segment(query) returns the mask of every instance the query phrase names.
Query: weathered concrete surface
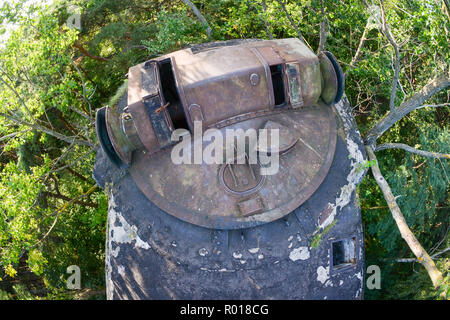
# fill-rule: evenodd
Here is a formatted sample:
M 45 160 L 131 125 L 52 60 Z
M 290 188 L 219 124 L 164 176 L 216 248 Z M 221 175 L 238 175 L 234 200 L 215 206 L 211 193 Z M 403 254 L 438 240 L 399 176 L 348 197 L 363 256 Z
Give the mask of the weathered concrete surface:
M 328 176 L 310 199 L 283 219 L 248 229 L 225 231 L 203 228 L 182 221 L 162 211 L 147 199 L 138 188 L 128 173 L 113 168 L 99 148 L 93 176 L 103 188 L 108 183 L 109 204 L 106 261 L 107 299 L 361 299 L 363 294 L 364 262 L 363 234 L 360 212 L 355 189 L 365 173 L 360 165 L 366 160 L 361 138 L 345 96 L 336 107 L 339 130 L 335 156 Z M 340 270 L 332 270 L 331 241 L 356 236 L 357 260 L 356 265 Z M 126 99 L 121 99 L 120 108 Z

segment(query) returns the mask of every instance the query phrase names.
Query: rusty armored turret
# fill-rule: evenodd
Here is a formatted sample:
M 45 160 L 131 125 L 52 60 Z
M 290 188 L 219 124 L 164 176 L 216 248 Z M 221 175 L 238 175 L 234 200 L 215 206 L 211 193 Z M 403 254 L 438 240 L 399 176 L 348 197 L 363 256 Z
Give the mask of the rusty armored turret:
M 334 56 L 328 52 L 321 52 L 318 57 L 297 38 L 268 41 L 252 41 L 232 46 L 212 47 L 199 51 L 189 49 L 181 50 L 130 68 L 128 83 L 128 105 L 120 115 L 109 106 L 98 111 L 97 124 L 100 141 L 111 161 L 120 167 L 127 167 L 139 187 L 146 196 L 163 210 L 179 218 L 202 226 L 225 229 L 246 227 L 278 219 L 295 209 L 315 191 L 326 175 L 333 159 L 336 141 L 336 120 L 331 106 L 342 98 L 344 86 L 342 72 Z M 278 129 L 280 133 L 280 168 L 276 174 L 265 176 L 260 174 L 260 164 L 205 164 L 201 165 L 175 164 L 171 160 L 171 150 L 178 141 L 171 141 L 171 135 L 177 129 L 186 129 L 193 134 L 195 121 L 201 122 L 202 129 L 216 128 L 225 134 L 226 129 Z M 271 152 L 260 148 L 258 152 Z
M 94 177 L 101 186 L 110 181 L 106 262 L 107 296 L 111 299 L 286 299 L 361 298 L 363 283 L 363 241 L 361 220 L 355 189 L 364 174 L 357 167 L 365 158 L 362 142 L 344 94 L 344 77 L 336 58 L 329 52 L 314 53 L 299 39 L 235 40 L 197 45 L 144 62 L 129 69 L 127 91 L 116 105 L 97 110 L 96 126 L 101 148 L 97 155 Z M 243 138 L 244 148 L 230 147 L 229 132 L 233 132 L 232 142 Z M 211 152 L 214 161 L 204 160 L 213 141 L 220 147 Z M 250 142 L 255 135 L 257 143 Z

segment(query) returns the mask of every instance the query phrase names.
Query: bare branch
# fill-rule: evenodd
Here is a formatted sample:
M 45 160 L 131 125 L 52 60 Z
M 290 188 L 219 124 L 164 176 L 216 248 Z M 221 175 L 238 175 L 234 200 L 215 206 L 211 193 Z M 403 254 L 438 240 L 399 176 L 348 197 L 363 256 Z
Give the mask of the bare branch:
M 397 122 L 410 112 L 421 107 L 423 102 L 425 101 L 435 94 L 450 86 L 450 75 L 447 73 L 432 80 L 418 92 L 398 107 L 391 111 L 372 127 L 368 132 L 365 139 L 366 144 L 373 146 L 375 145 L 377 139 Z
M 15 123 L 20 125 L 24 125 L 39 131 L 41 131 L 57 138 L 68 143 L 74 143 L 80 145 L 88 146 L 92 148 L 95 146 L 91 143 L 85 140 L 76 139 L 75 137 L 69 137 L 54 131 L 50 129 L 40 125 L 34 123 L 30 123 L 24 120 L 18 119 L 2 112 L 0 112 L 0 116 L 1 116 Z
M 409 152 L 427 157 L 437 158 L 441 158 L 450 159 L 450 154 L 446 154 L 431 152 L 421 150 L 417 149 L 405 144 L 399 143 L 385 143 L 387 144 L 382 144 L 376 147 L 374 151 L 376 152 L 379 151 L 387 149 L 402 149 Z
M 264 23 L 267 35 L 268 35 L 269 39 L 273 40 L 274 39 L 272 34 L 270 30 L 269 24 L 263 17 L 262 19 Z M 262 3 L 261 3 L 263 11 L 263 14 L 265 14 L 267 10 L 266 0 L 262 0 Z
M 90 181 L 89 179 L 84 176 L 80 173 L 76 171 L 70 167 L 67 167 L 67 171 L 68 171 L 73 175 L 84 181 L 89 183 Z
M 0 141 L 2 141 L 7 140 L 16 136 L 20 134 L 26 133 L 27 132 L 31 130 L 32 129 L 27 129 L 25 130 L 24 130 L 16 132 L 0 137 Z
M 83 77 L 79 67 L 72 61 L 71 62 L 71 63 L 76 70 L 82 82 L 82 87 L 83 91 L 82 96 L 85 102 L 87 102 L 89 106 L 89 116 L 92 120 L 92 108 L 91 104 L 89 100 L 86 96 L 86 84 Z
M 201 22 L 203 24 L 207 27 L 206 33 L 207 31 L 208 38 L 211 38 L 212 36 L 212 30 L 207 21 L 195 5 L 189 0 L 182 0 L 182 2 L 189 6 L 197 17 Z
M 352 59 L 349 66 L 349 70 L 353 69 L 356 64 L 359 60 L 361 56 L 363 45 L 364 47 L 365 42 L 367 39 L 367 35 L 368 29 L 367 24 L 360 39 L 360 41 L 356 52 L 354 57 Z M 366 23 L 369 24 L 369 23 L 370 22 Z
M 55 173 L 71 167 L 78 162 L 86 157 L 90 154 L 95 151 L 95 149 L 91 149 L 91 150 L 79 157 L 70 163 L 58 168 L 54 169 L 50 171 L 45 174 L 46 175 L 53 173 Z
M 325 4 L 323 0 L 321 2 L 322 6 L 321 7 L 321 13 L 322 19 L 320 25 L 319 43 L 318 50 L 316 51 L 320 52 L 325 50 L 325 46 L 329 31 L 328 28 L 328 22 L 326 18 L 325 8 Z
M 380 0 L 380 4 L 382 23 L 382 33 L 386 36 L 394 50 L 395 54 L 394 65 L 394 75 L 392 81 L 392 85 L 390 98 L 389 107 L 391 111 L 395 108 L 395 100 L 398 82 L 399 81 L 400 63 L 400 54 L 398 46 L 391 32 L 389 27 L 386 22 L 385 11 L 382 0 Z
M 448 0 L 443 0 L 444 3 L 447 11 L 447 15 L 449 15 L 450 11 L 450 1 Z
M 76 108 L 72 106 L 68 105 L 68 108 L 71 110 L 75 112 L 84 118 L 88 120 L 90 121 L 88 122 L 93 122 L 94 120 L 93 118 L 86 114 L 82 112 Z
M 435 288 L 437 288 L 442 280 L 442 275 L 435 265 L 432 259 L 421 245 L 410 229 L 399 207 L 396 202 L 395 198 L 389 185 L 383 176 L 379 168 L 377 159 L 371 146 L 366 146 L 366 150 L 370 161 L 375 163 L 371 167 L 372 173 L 378 185 L 382 191 L 391 213 L 396 223 L 402 237 L 405 241 L 418 260 L 425 268 Z
M 439 107 L 450 106 L 450 103 L 444 103 L 440 104 L 428 104 L 422 105 L 416 108 L 416 109 L 420 109 L 428 107 L 430 107 L 434 108 Z
M 405 258 L 403 259 L 397 259 L 394 261 L 401 263 L 419 262 L 418 259 L 414 258 Z M 444 250 L 431 256 L 432 259 L 435 259 L 441 255 L 449 251 L 450 251 L 450 247 L 449 247 Z

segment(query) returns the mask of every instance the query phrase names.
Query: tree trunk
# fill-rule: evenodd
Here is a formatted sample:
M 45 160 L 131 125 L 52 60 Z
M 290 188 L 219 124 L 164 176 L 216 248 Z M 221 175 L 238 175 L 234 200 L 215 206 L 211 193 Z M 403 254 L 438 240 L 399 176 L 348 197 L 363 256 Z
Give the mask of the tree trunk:
M 420 263 L 425 267 L 430 277 L 435 288 L 439 286 L 443 278 L 441 273 L 436 267 L 434 262 L 423 247 L 421 245 L 409 228 L 405 219 L 395 199 L 390 187 L 380 171 L 376 157 L 373 150 L 370 146 L 366 146 L 366 150 L 370 161 L 376 160 L 375 162 L 371 167 L 374 178 L 382 191 L 391 213 L 396 223 L 402 237 L 406 242 L 411 250 L 417 258 Z

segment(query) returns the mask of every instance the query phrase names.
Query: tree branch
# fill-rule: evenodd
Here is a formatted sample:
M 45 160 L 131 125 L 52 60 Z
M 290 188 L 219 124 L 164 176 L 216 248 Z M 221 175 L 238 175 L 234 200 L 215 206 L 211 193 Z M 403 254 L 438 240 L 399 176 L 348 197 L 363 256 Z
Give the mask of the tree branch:
M 72 61 L 71 62 L 72 66 L 75 68 L 81 80 L 82 84 L 82 97 L 84 101 L 88 103 L 89 107 L 89 116 L 91 119 L 92 121 L 92 108 L 91 104 L 89 100 L 86 96 L 86 84 L 84 80 L 81 72 L 79 66 L 78 68 L 77 64 Z
M 81 53 L 90 58 L 99 61 L 107 61 L 110 59 L 102 57 L 93 55 L 88 52 L 81 44 L 76 41 L 75 42 L 73 45 L 73 46 L 81 51 Z
M 44 194 L 49 197 L 50 197 L 63 200 L 65 201 L 69 201 L 72 203 L 93 208 L 97 208 L 98 207 L 97 204 L 96 204 L 92 202 L 86 202 L 79 200 L 70 198 L 61 194 L 57 194 L 48 192 L 45 192 Z
M 443 0 L 444 3 L 447 10 L 447 15 L 449 15 L 450 11 L 450 1 L 448 0 Z
M 279 3 L 283 10 L 286 16 L 292 27 L 293 27 L 297 34 L 299 39 L 304 43 L 312 50 L 311 46 L 309 44 L 303 37 L 300 31 L 297 26 L 294 22 L 292 18 L 288 12 L 284 3 L 282 0 L 275 0 Z
M 16 132 L 0 137 L 0 142 L 6 140 L 7 140 L 16 136 L 20 134 L 26 133 L 27 132 L 31 130 L 32 129 L 27 129 L 25 130 L 24 130 Z
M 376 152 L 387 149 L 402 149 L 409 152 L 427 157 L 438 158 L 450 159 L 450 154 L 446 154 L 431 152 L 421 150 L 417 149 L 405 144 L 399 143 L 385 143 L 387 144 L 382 144 L 376 147 L 374 151 Z
M 58 168 L 54 169 L 53 169 L 42 176 L 41 177 L 45 176 L 46 175 L 58 172 L 70 167 L 71 167 L 78 162 L 86 157 L 93 152 L 96 151 L 93 147 L 92 149 L 76 159 L 70 163 Z M 58 161 L 61 157 L 57 160 Z M 56 163 L 52 164 L 55 165 L 55 164 Z
M 94 185 L 85 193 L 70 201 L 66 203 L 61 207 L 56 210 L 49 215 L 49 216 L 56 215 L 56 216 L 52 224 L 49 229 L 46 233 L 33 247 L 39 245 L 48 236 L 55 226 L 58 219 L 60 215 L 63 211 L 65 209 L 71 204 L 83 198 L 88 196 L 98 188 L 98 186 Z
M 360 41 L 356 52 L 354 57 L 352 59 L 349 66 L 349 70 L 353 69 L 356 64 L 359 60 L 361 56 L 363 45 L 364 47 L 365 42 L 367 39 L 367 33 L 368 29 L 367 24 L 360 39 Z
M 210 38 L 212 37 L 212 30 L 207 21 L 195 5 L 189 0 L 182 0 L 183 4 L 184 3 L 191 8 L 194 13 L 201 22 L 203 24 L 207 27 L 206 31 L 209 39 Z
M 66 168 L 67 170 L 68 171 L 75 176 L 82 180 L 86 182 L 90 182 L 89 179 L 84 176 L 78 172 L 73 169 L 70 166 Z
M 413 110 L 421 108 L 422 103 L 438 92 L 446 88 L 450 85 L 450 75 L 447 73 L 436 78 L 431 81 L 409 99 L 393 110 L 392 110 L 371 128 L 368 132 L 365 139 L 365 144 L 372 146 L 376 145 L 376 140 L 386 131 L 390 128 L 398 121 Z
M 399 207 L 396 202 L 395 198 L 389 185 L 383 176 L 378 165 L 377 159 L 371 146 L 366 146 L 366 150 L 370 161 L 375 163 L 371 167 L 372 173 L 378 185 L 382 191 L 391 213 L 396 223 L 402 237 L 405 241 L 418 260 L 425 268 L 435 288 L 437 288 L 442 280 L 442 275 L 435 265 L 432 259 L 421 245 L 408 226 L 406 221 Z
M 419 262 L 418 259 L 414 258 L 405 258 L 403 259 L 397 259 L 394 261 L 401 263 Z M 432 259 L 434 259 L 443 254 L 449 251 L 450 251 L 450 246 L 442 251 L 431 256 Z
M 30 123 L 26 121 L 19 119 L 9 115 L 2 112 L 0 112 L 0 116 L 1 116 L 15 123 L 20 125 L 24 125 L 39 131 L 41 131 L 57 138 L 68 143 L 74 143 L 80 145 L 88 146 L 92 148 L 95 146 L 91 143 L 85 140 L 76 139 L 75 137 L 69 137 L 54 131 L 50 129 L 40 125 L 34 123 Z
M 322 6 L 321 7 L 321 13 L 322 19 L 320 23 L 319 45 L 317 52 L 320 52 L 325 50 L 325 46 L 328 35 L 328 28 L 327 26 L 328 22 L 326 18 L 325 8 L 325 4 L 323 0 L 321 2 Z
M 273 40 L 274 38 L 270 30 L 269 24 L 263 17 L 262 19 L 263 21 L 265 26 L 266 34 L 268 35 L 269 39 Z M 263 11 L 263 14 L 265 14 L 267 10 L 266 0 L 262 0 L 262 3 L 261 3 Z
M 24 100 L 16 90 L 1 77 L 0 76 L 0 81 L 1 81 L 13 92 L 25 109 L 30 118 L 34 120 L 32 121 L 35 121 L 35 119 L 31 113 L 31 112 L 28 107 Z
M 449 106 L 450 104 L 450 103 L 443 103 L 441 104 L 425 104 L 420 106 L 416 108 L 417 109 L 415 110 L 424 108 L 429 107 L 433 108 L 440 107 Z

